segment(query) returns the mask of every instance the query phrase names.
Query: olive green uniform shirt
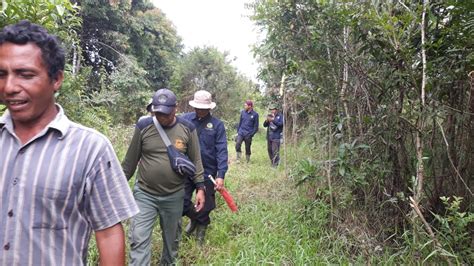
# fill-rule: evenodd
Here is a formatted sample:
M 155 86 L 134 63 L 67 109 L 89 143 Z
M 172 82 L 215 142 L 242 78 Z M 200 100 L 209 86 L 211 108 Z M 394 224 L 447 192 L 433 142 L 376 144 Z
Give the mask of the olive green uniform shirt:
M 167 195 L 178 191 L 184 187 L 184 177 L 174 172 L 171 167 L 167 152 L 167 148 L 155 126 L 151 116 L 138 121 L 129 147 L 125 157 L 122 163 L 123 170 L 128 180 L 133 176 L 138 165 L 137 180 L 138 186 L 143 190 L 151 194 L 159 196 Z M 163 127 L 169 138 L 172 145 L 185 154 L 187 154 L 196 166 L 196 172 L 194 178 L 194 182 L 199 188 L 203 183 L 203 168 L 200 153 L 199 140 L 194 125 L 187 121 L 177 117 L 175 124 L 169 127 Z

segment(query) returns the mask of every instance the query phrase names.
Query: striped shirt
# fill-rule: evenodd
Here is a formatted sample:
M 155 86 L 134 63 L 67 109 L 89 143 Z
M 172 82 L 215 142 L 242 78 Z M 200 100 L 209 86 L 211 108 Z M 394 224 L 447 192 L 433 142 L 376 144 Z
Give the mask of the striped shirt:
M 61 107 L 57 105 L 59 112 L 53 121 L 41 132 L 23 146 L 15 134 L 10 114 L 6 111 L 0 120 L 0 265 L 81 265 L 86 264 L 88 244 L 92 231 L 108 228 L 136 214 L 138 210 L 123 172 L 112 147 L 107 138 L 96 131 L 72 122 L 66 117 Z

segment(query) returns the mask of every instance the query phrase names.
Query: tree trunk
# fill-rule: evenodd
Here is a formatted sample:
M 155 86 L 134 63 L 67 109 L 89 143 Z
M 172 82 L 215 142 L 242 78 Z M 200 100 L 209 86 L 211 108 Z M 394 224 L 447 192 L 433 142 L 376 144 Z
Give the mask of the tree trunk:
M 298 136 L 298 119 L 297 104 L 296 99 L 293 99 L 292 103 L 291 101 L 292 109 L 291 107 L 292 125 L 292 142 L 293 144 L 297 143 Z
M 331 218 L 330 223 L 332 226 L 333 222 L 333 218 L 334 206 L 332 188 L 332 176 L 331 178 L 332 172 L 332 165 L 331 160 L 332 156 L 333 134 L 332 130 L 333 114 L 333 108 L 331 108 L 328 115 L 328 124 L 331 125 L 327 128 L 329 129 L 328 135 L 327 156 L 326 172 L 327 176 L 327 181 L 329 192 L 331 212 Z
M 340 97 L 343 104 L 344 111 L 346 119 L 346 123 L 348 134 L 348 140 L 351 141 L 352 139 L 352 134 L 350 117 L 351 117 L 349 112 L 347 96 L 346 96 L 348 80 L 348 69 L 349 67 L 347 62 L 348 54 L 348 45 L 349 31 L 349 27 L 345 26 L 343 30 L 344 41 L 344 56 L 343 77 L 342 84 L 340 93 Z
M 429 0 L 423 0 L 423 7 L 421 25 L 421 46 L 422 68 L 422 79 L 420 101 L 420 111 L 419 116 L 417 121 L 416 144 L 417 169 L 416 174 L 416 186 L 414 190 L 414 198 L 416 202 L 419 202 L 422 197 L 423 191 L 424 179 L 424 175 L 423 148 L 423 137 L 425 122 L 425 101 L 426 73 L 426 62 L 425 39 L 425 24 L 426 12 L 429 4 Z
M 467 128 L 469 129 L 466 137 L 466 141 L 465 145 L 466 149 L 464 153 L 466 157 L 465 161 L 467 165 L 464 167 L 465 171 L 463 174 L 466 178 L 467 187 L 471 192 L 474 191 L 474 71 L 469 72 L 470 84 L 470 90 L 468 103 L 469 109 L 469 114 L 467 114 L 470 119 L 467 119 Z M 463 194 L 466 196 L 466 203 L 472 202 L 473 198 L 472 193 L 467 192 Z
M 73 51 L 72 68 L 72 75 L 74 76 L 79 72 L 80 68 L 80 58 L 78 50 L 78 45 L 74 44 L 73 45 Z
M 286 94 L 285 85 L 286 76 L 283 72 L 281 79 L 280 88 L 280 94 L 283 98 L 283 109 L 282 107 L 284 121 L 283 134 L 283 144 L 284 156 L 284 160 L 285 178 L 288 178 L 287 161 L 287 144 L 288 132 L 286 120 L 288 117 L 287 92 Z

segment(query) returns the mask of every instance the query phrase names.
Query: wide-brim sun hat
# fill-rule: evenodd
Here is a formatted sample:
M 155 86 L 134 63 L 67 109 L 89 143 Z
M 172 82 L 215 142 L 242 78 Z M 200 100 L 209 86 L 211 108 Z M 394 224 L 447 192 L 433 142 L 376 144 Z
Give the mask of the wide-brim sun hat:
M 194 99 L 190 101 L 189 100 L 189 105 L 197 109 L 213 109 L 216 107 L 216 103 L 212 101 L 212 96 L 210 92 L 203 90 L 199 90 L 201 91 L 197 91 L 194 95 Z

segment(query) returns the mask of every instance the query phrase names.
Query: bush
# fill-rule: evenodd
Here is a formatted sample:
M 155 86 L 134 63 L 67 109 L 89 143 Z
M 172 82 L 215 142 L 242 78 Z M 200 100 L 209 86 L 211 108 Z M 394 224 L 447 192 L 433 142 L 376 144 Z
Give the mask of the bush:
M 437 223 L 439 223 L 438 232 L 441 237 L 440 241 L 442 245 L 453 252 L 456 256 L 459 262 L 468 264 L 474 262 L 474 250 L 471 244 L 472 240 L 472 234 L 469 233 L 469 225 L 474 225 L 474 213 L 460 211 L 460 206 L 462 202 L 463 198 L 454 196 L 453 198 L 447 197 L 440 197 L 446 209 L 446 212 L 444 216 L 433 214 Z

